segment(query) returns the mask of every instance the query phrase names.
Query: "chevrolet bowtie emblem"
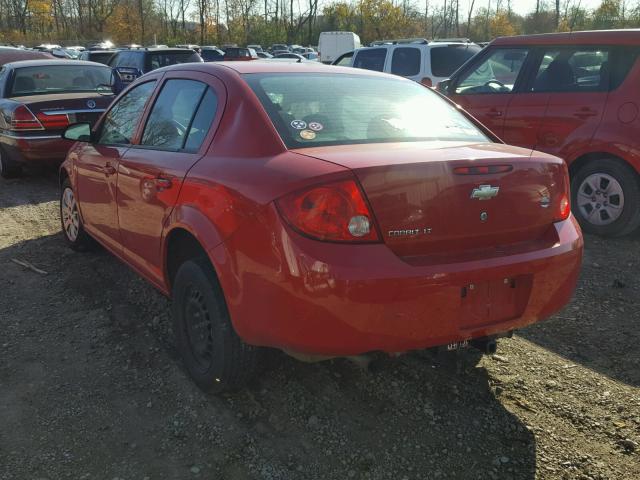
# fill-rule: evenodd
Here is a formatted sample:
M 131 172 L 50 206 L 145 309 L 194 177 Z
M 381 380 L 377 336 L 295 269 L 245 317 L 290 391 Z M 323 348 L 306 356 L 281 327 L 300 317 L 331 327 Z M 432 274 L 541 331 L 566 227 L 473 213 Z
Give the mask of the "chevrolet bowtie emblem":
M 470 198 L 473 199 L 484 200 L 488 200 L 494 197 L 496 197 L 499 191 L 499 187 L 494 187 L 490 185 L 481 185 L 478 187 L 473 189 Z

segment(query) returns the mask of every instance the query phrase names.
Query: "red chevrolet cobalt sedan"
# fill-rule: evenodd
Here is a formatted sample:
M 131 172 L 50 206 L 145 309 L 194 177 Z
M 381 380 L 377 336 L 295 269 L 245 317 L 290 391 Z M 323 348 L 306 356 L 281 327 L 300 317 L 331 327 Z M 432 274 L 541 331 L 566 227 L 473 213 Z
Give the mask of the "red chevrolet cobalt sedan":
M 65 238 L 73 249 L 84 249 L 92 237 L 173 299 L 176 339 L 188 370 L 201 388 L 217 391 L 243 384 L 256 368 L 262 347 L 274 347 L 298 357 L 324 358 L 376 351 L 396 353 L 436 346 L 489 342 L 515 329 L 551 316 L 570 300 L 579 272 L 583 245 L 581 233 L 570 212 L 567 169 L 563 161 L 547 154 L 503 145 L 489 131 L 438 94 L 411 81 L 389 75 L 310 63 L 253 62 L 181 65 L 157 70 L 140 78 L 115 101 L 92 130 L 87 123 L 69 126 L 64 136 L 76 141 L 61 169 L 61 217 Z

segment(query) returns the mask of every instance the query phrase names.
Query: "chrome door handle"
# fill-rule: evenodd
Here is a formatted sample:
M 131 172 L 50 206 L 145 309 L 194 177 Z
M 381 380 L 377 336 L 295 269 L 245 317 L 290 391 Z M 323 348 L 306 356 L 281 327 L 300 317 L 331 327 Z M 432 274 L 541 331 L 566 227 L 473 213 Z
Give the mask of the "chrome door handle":
M 172 187 L 172 183 L 171 179 L 159 177 L 154 180 L 156 187 L 157 191 L 162 191 Z

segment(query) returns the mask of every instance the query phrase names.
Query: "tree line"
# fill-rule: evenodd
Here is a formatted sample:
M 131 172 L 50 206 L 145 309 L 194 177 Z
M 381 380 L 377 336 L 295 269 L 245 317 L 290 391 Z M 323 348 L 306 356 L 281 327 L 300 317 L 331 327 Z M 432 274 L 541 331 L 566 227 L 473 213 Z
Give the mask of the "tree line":
M 137 43 L 147 45 L 153 43 L 173 44 L 196 43 L 203 45 L 235 43 L 240 45 L 254 43 L 266 45 L 284 42 L 315 46 L 321 31 L 344 30 L 358 32 L 364 44 L 379 39 L 418 37 L 431 38 L 465 37 L 477 41 L 488 41 L 496 36 L 591 29 L 631 28 L 640 26 L 640 0 L 604 0 L 595 8 L 586 8 L 583 0 L 537 0 L 533 10 L 523 15 L 513 11 L 514 0 L 336 0 L 320 4 L 317 0 L 0 0 L 0 43 L 35 44 L 43 42 L 82 43 L 109 39 L 118 44 Z

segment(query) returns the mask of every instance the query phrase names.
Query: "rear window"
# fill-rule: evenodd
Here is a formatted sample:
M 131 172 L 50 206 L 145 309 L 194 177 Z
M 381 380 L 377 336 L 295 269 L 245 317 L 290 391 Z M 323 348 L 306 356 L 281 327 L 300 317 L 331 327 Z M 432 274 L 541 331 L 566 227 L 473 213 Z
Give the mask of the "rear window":
M 111 92 L 110 80 L 111 76 L 111 71 L 108 67 L 70 64 L 52 65 L 51 64 L 35 67 L 24 67 L 15 69 L 13 83 L 11 87 L 10 96 L 14 96 L 74 92 Z
M 94 53 L 89 56 L 89 60 L 96 62 L 102 63 L 106 65 L 109 61 L 112 56 L 113 56 L 113 52 L 104 52 L 102 53 Z
M 383 48 L 374 48 L 372 49 L 367 49 L 358 51 L 354 61 L 353 67 L 358 68 L 376 71 L 383 71 L 386 57 L 387 49 Z
M 440 47 L 435 47 L 430 50 L 432 74 L 437 77 L 449 77 L 461 66 L 468 60 L 482 50 L 480 46 L 473 44 L 467 45 L 452 45 Z
M 344 145 L 364 143 L 384 143 L 402 141 L 454 141 L 485 142 L 489 140 L 470 120 L 431 90 L 413 82 L 402 79 L 368 77 L 357 75 L 305 74 L 251 74 L 244 77 L 257 95 L 286 145 L 291 148 L 327 145 Z
M 201 55 L 204 61 L 221 60 L 225 53 L 220 50 L 217 50 L 207 49 L 206 50 L 202 50 Z
M 200 57 L 195 51 L 185 51 L 181 52 L 173 52 L 151 53 L 147 60 L 149 69 L 154 70 L 163 67 L 177 64 L 198 62 L 202 61 Z

